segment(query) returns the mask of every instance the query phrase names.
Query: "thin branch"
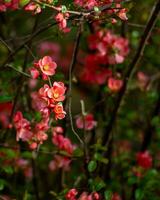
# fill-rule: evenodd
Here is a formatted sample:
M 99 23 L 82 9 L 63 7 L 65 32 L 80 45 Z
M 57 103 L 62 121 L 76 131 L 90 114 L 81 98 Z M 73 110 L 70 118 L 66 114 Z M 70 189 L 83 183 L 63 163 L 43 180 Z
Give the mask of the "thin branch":
M 7 64 L 6 67 L 10 68 L 24 76 L 28 78 L 32 78 L 31 75 L 28 74 L 24 72 L 19 70 L 12 66 Z
M 72 73 L 73 73 L 76 62 L 76 58 L 77 58 L 78 51 L 80 40 L 82 28 L 82 22 L 80 22 L 80 25 L 77 32 L 76 39 L 73 52 L 72 57 L 72 58 L 69 69 L 69 100 L 68 105 L 69 107 L 68 111 L 69 109 L 69 115 L 71 126 L 71 128 L 73 132 L 80 142 L 82 145 L 83 143 L 83 141 L 82 140 L 77 133 L 74 128 L 73 122 L 72 111 Z
M 37 36 L 41 33 L 43 33 L 43 32 L 48 30 L 50 28 L 55 25 L 57 25 L 57 22 L 54 22 L 54 23 L 46 25 L 47 26 L 41 27 L 36 31 L 31 34 L 32 35 L 16 49 L 11 53 L 9 54 L 7 58 L 0 67 L 1 68 L 3 68 L 6 64 L 10 62 L 15 55 L 26 45 L 29 44 L 30 40 L 31 41 Z
M 10 53 L 12 52 L 12 50 L 10 46 L 1 38 L 0 37 L 0 42 L 7 48 Z

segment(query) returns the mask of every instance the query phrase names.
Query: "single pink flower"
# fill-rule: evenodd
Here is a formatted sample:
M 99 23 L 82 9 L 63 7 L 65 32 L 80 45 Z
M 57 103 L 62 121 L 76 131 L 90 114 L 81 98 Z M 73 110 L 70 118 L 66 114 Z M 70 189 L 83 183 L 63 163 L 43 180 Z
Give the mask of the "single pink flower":
M 46 56 L 44 57 L 41 59 L 40 59 L 38 63 L 40 68 L 43 73 L 44 74 L 48 76 L 51 76 L 55 74 L 55 69 L 57 68 L 57 64 L 54 62 L 50 56 Z
M 54 86 L 50 88 L 47 92 L 48 97 L 54 99 L 52 100 L 56 102 L 63 101 L 64 101 L 65 97 L 64 95 L 66 90 L 66 86 L 65 88 L 64 83 L 60 82 L 54 82 L 53 85 Z
M 33 79 L 37 79 L 39 76 L 39 72 L 36 68 L 32 67 L 34 68 L 30 68 L 30 73 Z
M 63 119 L 65 117 L 66 113 L 63 109 L 63 107 L 62 103 L 57 103 L 59 104 L 56 104 L 53 110 L 55 114 L 55 118 L 56 120 L 59 119 Z
M 113 92 L 117 92 L 121 89 L 123 85 L 123 81 L 119 79 L 116 79 L 111 77 L 111 78 L 108 79 L 108 88 Z

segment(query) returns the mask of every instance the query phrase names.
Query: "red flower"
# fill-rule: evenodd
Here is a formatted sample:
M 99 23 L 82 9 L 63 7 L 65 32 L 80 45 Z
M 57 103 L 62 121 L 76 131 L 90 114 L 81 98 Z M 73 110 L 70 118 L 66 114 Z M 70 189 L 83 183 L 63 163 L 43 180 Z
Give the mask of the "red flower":
M 137 160 L 137 164 L 143 168 L 146 169 L 148 169 L 152 167 L 152 158 L 149 152 L 147 151 L 143 152 L 141 152 L 137 153 L 137 157 L 136 155 Z

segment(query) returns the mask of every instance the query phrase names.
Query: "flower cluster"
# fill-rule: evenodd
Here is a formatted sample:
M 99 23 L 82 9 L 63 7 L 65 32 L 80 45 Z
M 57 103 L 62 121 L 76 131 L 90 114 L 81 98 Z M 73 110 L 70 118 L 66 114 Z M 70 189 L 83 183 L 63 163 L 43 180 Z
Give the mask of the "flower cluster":
M 118 16 L 121 20 L 126 20 L 128 19 L 126 15 L 127 11 L 127 9 L 122 7 L 122 5 L 120 4 L 122 0 L 114 0 L 116 1 L 110 0 L 104 0 L 106 1 L 102 0 L 74 0 L 75 5 L 77 6 L 77 5 L 81 7 L 83 7 L 90 10 L 94 8 L 94 7 L 98 7 L 106 5 L 110 6 L 110 11 L 109 9 L 108 13 L 113 14 L 113 13 Z M 114 5 L 114 8 L 111 6 Z
M 70 138 L 65 137 L 61 134 L 63 134 L 63 129 L 60 127 L 55 127 L 54 129 L 53 127 L 52 140 L 53 144 L 57 146 L 59 150 L 61 150 L 65 151 L 70 155 L 72 155 L 73 154 L 74 146 L 69 139 Z
M 2 12 L 3 10 L 3 12 L 7 10 L 8 9 L 10 9 L 15 10 L 19 8 L 19 0 L 12 0 L 8 1 L 0 0 L 0 12 Z
M 29 145 L 31 149 L 36 149 L 38 145 L 43 143 L 48 137 L 46 133 L 45 133 L 49 128 L 48 124 L 49 120 L 49 110 L 47 109 L 43 109 L 45 110 L 41 111 L 42 118 L 40 122 L 36 123 L 36 124 L 33 129 L 31 126 L 31 123 L 26 119 L 25 119 L 20 111 L 17 112 L 14 117 L 14 125 L 16 129 L 17 132 L 16 139 L 18 142 L 21 138 L 22 141 L 28 142 Z
M 55 119 L 63 119 L 65 116 L 66 112 L 64 111 L 62 101 L 64 101 L 65 97 L 64 95 L 66 90 L 66 88 L 62 82 L 54 82 L 52 87 L 50 87 L 46 84 L 41 88 L 39 90 L 39 94 L 41 98 L 45 101 L 47 108 L 49 108 L 55 115 Z
M 116 74 L 113 76 L 112 70 L 108 67 L 111 65 L 119 64 L 124 62 L 125 57 L 128 55 L 129 51 L 128 40 L 122 37 L 118 36 L 107 30 L 100 30 L 93 34 L 88 37 L 88 46 L 92 53 L 86 56 L 83 69 L 80 75 L 80 80 L 83 82 L 93 84 L 104 84 L 108 81 L 108 86 L 111 90 L 112 91 L 117 91 L 122 87 L 123 83 L 124 82 L 115 77 Z
M 64 32 L 65 32 L 65 33 L 70 31 L 70 28 L 67 28 L 67 20 L 69 17 L 69 13 L 58 13 L 55 17 L 55 19 L 58 23 L 59 29 Z
M 93 114 L 87 114 L 84 116 L 84 120 L 82 116 L 78 116 L 76 120 L 76 125 L 79 129 L 83 129 L 85 126 L 85 130 L 89 130 L 88 131 L 93 129 L 97 124 L 97 123 L 94 119 L 94 118 Z
M 64 101 L 66 88 L 62 82 L 54 82 L 52 86 L 50 86 L 46 84 L 42 87 L 40 88 L 38 92 L 33 92 L 31 93 L 32 103 L 32 107 L 41 114 L 41 121 L 37 123 L 31 125 L 31 123 L 26 119 L 25 119 L 20 111 L 17 112 L 14 117 L 14 125 L 17 131 L 16 141 L 17 140 L 18 142 L 20 138 L 23 141 L 27 141 L 29 144 L 31 149 L 34 149 L 38 147 L 38 145 L 43 143 L 43 141 L 47 140 L 48 136 L 47 136 L 46 132 L 49 128 L 50 114 L 54 113 L 55 119 L 62 119 L 64 118 L 66 113 L 63 108 L 62 101 Z M 48 76 L 51 76 L 55 74 L 55 70 L 57 66 L 57 65 L 52 59 L 50 56 L 45 56 L 37 62 L 35 63 L 35 67 L 31 68 L 30 71 L 33 78 L 37 78 L 40 74 L 41 71 L 42 75 L 43 80 L 44 79 L 48 79 Z
M 93 193 L 89 194 L 86 192 L 82 192 L 79 197 L 75 197 L 78 195 L 78 191 L 74 188 L 72 189 L 70 189 L 67 193 L 65 197 L 66 197 L 66 200 L 99 200 L 101 199 L 100 195 L 96 192 L 91 192 Z
M 91 54 L 89 55 L 87 55 L 84 62 L 84 66 L 80 75 L 80 80 L 83 82 L 93 84 L 98 84 L 100 85 L 106 83 L 107 79 L 112 75 L 112 71 L 109 69 L 103 66 L 102 63 L 104 62 L 102 57 L 98 56 L 100 55 Z
M 52 139 L 53 144 L 58 148 L 58 150 L 64 151 L 69 155 L 67 156 L 55 155 L 53 160 L 49 163 L 49 168 L 52 172 L 53 171 L 59 168 L 64 168 L 62 169 L 67 170 L 69 169 L 69 165 L 71 161 L 70 157 L 68 156 L 72 156 L 73 152 L 73 151 L 75 147 L 71 142 L 69 138 L 63 136 L 63 128 L 58 126 L 53 128 Z
M 88 38 L 88 43 L 90 50 L 95 51 L 97 56 L 98 54 L 103 62 L 102 64 L 116 64 L 123 63 L 124 59 L 128 54 L 129 53 L 128 40 L 122 37 L 118 36 L 114 34 L 110 31 L 106 30 L 102 30 L 98 31 L 94 34 L 90 35 Z

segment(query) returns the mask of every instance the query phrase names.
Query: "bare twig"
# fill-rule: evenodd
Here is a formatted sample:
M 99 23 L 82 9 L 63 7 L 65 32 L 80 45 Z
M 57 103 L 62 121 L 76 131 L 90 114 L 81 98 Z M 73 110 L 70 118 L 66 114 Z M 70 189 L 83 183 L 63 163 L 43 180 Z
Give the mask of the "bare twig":
M 12 66 L 7 64 L 6 67 L 10 68 L 22 75 L 28 78 L 32 78 L 31 75 L 28 74 L 24 72 L 19 70 Z
M 71 125 L 71 128 L 73 132 L 80 142 L 82 145 L 83 143 L 83 141 L 82 140 L 77 133 L 74 128 L 73 122 L 72 111 L 72 74 L 74 70 L 75 65 L 78 51 L 80 40 L 82 28 L 82 24 L 80 24 L 79 28 L 78 29 L 75 43 L 73 52 L 72 57 L 72 58 L 69 69 L 69 100 L 68 104 L 69 108 L 68 107 L 69 112 L 69 116 Z M 82 23 L 83 22 L 79 22 L 81 23 Z

